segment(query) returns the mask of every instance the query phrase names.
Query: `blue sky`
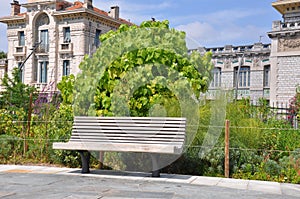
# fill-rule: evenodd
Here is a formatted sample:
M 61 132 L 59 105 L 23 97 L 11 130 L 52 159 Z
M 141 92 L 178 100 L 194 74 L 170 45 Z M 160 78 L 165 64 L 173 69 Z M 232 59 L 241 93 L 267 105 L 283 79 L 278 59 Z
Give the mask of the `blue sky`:
M 270 4 L 276 0 L 100 0 L 94 1 L 94 6 L 106 11 L 108 11 L 112 5 L 116 5 L 120 6 L 120 14 L 122 18 L 128 19 L 132 22 L 139 24 L 145 20 L 149 20 L 153 17 L 159 20 L 169 19 L 171 27 L 185 31 L 187 34 L 189 47 L 192 48 L 199 46 L 212 47 L 220 47 L 228 44 L 235 45 L 243 45 L 252 44 L 260 40 L 260 35 L 262 43 L 270 43 L 266 33 L 271 30 L 272 25 L 272 21 L 281 20 L 281 16 Z M 6 24 L 0 24 L 0 50 L 7 51 L 6 32 Z M 10 13 L 10 4 L 13 0 L 1 0 L 0 16 L 8 16 Z M 20 0 L 19 3 L 26 3 L 28 0 Z

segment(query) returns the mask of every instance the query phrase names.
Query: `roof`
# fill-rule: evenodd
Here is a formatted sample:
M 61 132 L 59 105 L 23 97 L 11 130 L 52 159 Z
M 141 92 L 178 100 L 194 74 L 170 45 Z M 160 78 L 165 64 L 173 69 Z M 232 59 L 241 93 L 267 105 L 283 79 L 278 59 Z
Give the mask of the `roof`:
M 285 14 L 287 12 L 287 8 L 289 7 L 293 7 L 298 8 L 296 7 L 300 6 L 300 1 L 298 0 L 277 0 L 277 1 L 272 3 L 272 5 L 276 10 L 282 14 Z
M 83 3 L 79 1 L 75 1 L 73 5 L 73 6 L 67 8 L 64 10 L 70 10 L 68 11 L 79 9 L 84 8 L 84 4 Z M 108 16 L 109 16 L 108 12 L 107 12 L 95 7 L 93 7 L 93 11 L 101 15 Z M 129 25 L 133 25 L 134 24 L 124 19 L 120 18 L 119 17 L 119 21 L 122 21 L 120 22 L 125 23 Z
M 76 1 L 73 3 L 66 1 L 59 1 L 61 2 L 56 2 L 56 7 L 57 11 L 74 11 L 85 8 L 83 3 L 79 1 Z M 25 18 L 27 14 L 26 12 L 24 13 L 20 13 L 17 15 L 13 16 L 9 16 L 1 17 L 0 19 L 2 19 L 1 22 L 13 20 L 18 19 L 25 19 Z M 109 12 L 107 12 L 95 7 L 93 7 L 92 10 L 96 13 L 103 16 L 108 17 L 110 17 L 108 13 Z M 129 21 L 128 21 L 124 19 L 120 18 L 117 20 L 128 25 L 135 25 Z M 26 3 L 28 4 L 23 4 L 24 7 L 28 7 L 26 6 L 37 4 L 35 3 Z M 47 1 L 43 3 L 51 3 Z

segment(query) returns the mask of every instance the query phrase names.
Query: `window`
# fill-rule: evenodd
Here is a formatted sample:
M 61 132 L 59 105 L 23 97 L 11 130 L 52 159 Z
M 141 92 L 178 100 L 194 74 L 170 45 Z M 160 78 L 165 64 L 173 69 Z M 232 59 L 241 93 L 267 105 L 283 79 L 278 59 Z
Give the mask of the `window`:
M 49 37 L 48 32 L 50 20 L 47 14 L 46 13 L 42 13 L 40 14 L 39 14 L 36 20 L 35 24 L 33 24 L 34 30 L 33 29 L 34 44 L 39 43 L 38 49 L 35 51 L 38 53 L 48 53 L 49 49 Z
M 40 76 L 39 74 L 40 80 L 39 78 L 39 83 L 47 83 L 47 72 L 48 62 L 46 61 L 42 61 L 44 62 L 40 62 L 39 72 Z
M 19 46 L 25 46 L 25 35 L 24 31 L 20 31 L 19 34 Z
M 96 47 L 99 47 L 100 45 L 100 40 L 101 30 L 97 29 L 96 30 L 94 43 Z
M 268 66 L 264 66 L 264 87 L 270 87 L 270 65 L 266 65 Z
M 65 27 L 64 29 L 63 27 L 64 39 L 64 43 L 70 43 L 71 41 L 70 27 Z
M 212 72 L 212 77 L 213 77 L 210 87 L 215 88 L 221 87 L 221 68 L 214 68 Z
M 23 81 L 24 83 L 24 65 L 21 69 L 22 63 L 23 62 L 19 62 L 18 65 L 19 73 L 19 77 L 22 83 Z
M 49 39 L 48 30 L 41 30 L 40 33 L 40 39 L 39 41 L 41 42 L 40 47 L 41 52 L 43 53 L 47 53 L 49 50 Z
M 70 75 L 70 61 L 68 60 L 64 60 L 63 63 L 63 76 L 67 76 Z
M 242 66 L 240 69 L 238 77 L 238 87 L 241 88 L 245 88 L 250 87 L 250 67 L 248 67 Z M 235 67 L 234 84 L 236 87 L 236 80 L 238 71 L 238 67 Z

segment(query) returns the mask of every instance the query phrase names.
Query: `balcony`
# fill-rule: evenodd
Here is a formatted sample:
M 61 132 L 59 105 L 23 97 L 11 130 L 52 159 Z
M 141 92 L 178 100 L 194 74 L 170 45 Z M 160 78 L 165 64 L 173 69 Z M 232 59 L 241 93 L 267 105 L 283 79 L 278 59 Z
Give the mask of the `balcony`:
M 246 98 L 251 96 L 250 89 L 244 88 L 239 88 L 237 94 L 237 98 L 239 99 Z M 233 90 L 234 97 L 236 94 L 236 90 Z
M 47 83 L 34 83 L 34 87 L 39 91 L 41 91 L 45 90 L 46 86 L 47 88 Z
M 26 50 L 27 50 L 26 46 L 18 46 L 14 48 L 14 54 L 12 55 L 17 56 L 26 56 Z
M 35 52 L 38 54 L 45 54 L 49 53 L 49 44 L 40 44 L 37 48 Z
M 300 22 L 287 22 L 277 21 L 273 21 L 272 28 L 273 31 L 283 31 L 290 30 L 299 29 L 300 27 Z
M 60 44 L 59 48 L 59 52 L 60 54 L 64 54 L 73 53 L 73 43 L 64 43 Z

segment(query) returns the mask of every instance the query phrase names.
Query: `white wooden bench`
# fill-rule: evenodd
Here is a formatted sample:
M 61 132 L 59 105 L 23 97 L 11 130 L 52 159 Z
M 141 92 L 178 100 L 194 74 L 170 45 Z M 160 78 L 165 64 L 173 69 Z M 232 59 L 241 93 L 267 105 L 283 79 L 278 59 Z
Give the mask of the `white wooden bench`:
M 74 120 L 73 128 L 71 137 L 69 141 L 65 143 L 53 143 L 53 149 L 76 150 L 80 152 L 82 163 L 82 173 L 90 173 L 89 166 L 90 155 L 89 151 L 103 151 L 126 152 L 135 152 L 150 153 L 152 161 L 152 177 L 160 177 L 160 172 L 157 158 L 157 154 L 180 154 L 182 153 L 185 140 L 186 118 L 182 118 L 164 117 L 160 118 L 156 117 L 98 117 L 76 116 Z

